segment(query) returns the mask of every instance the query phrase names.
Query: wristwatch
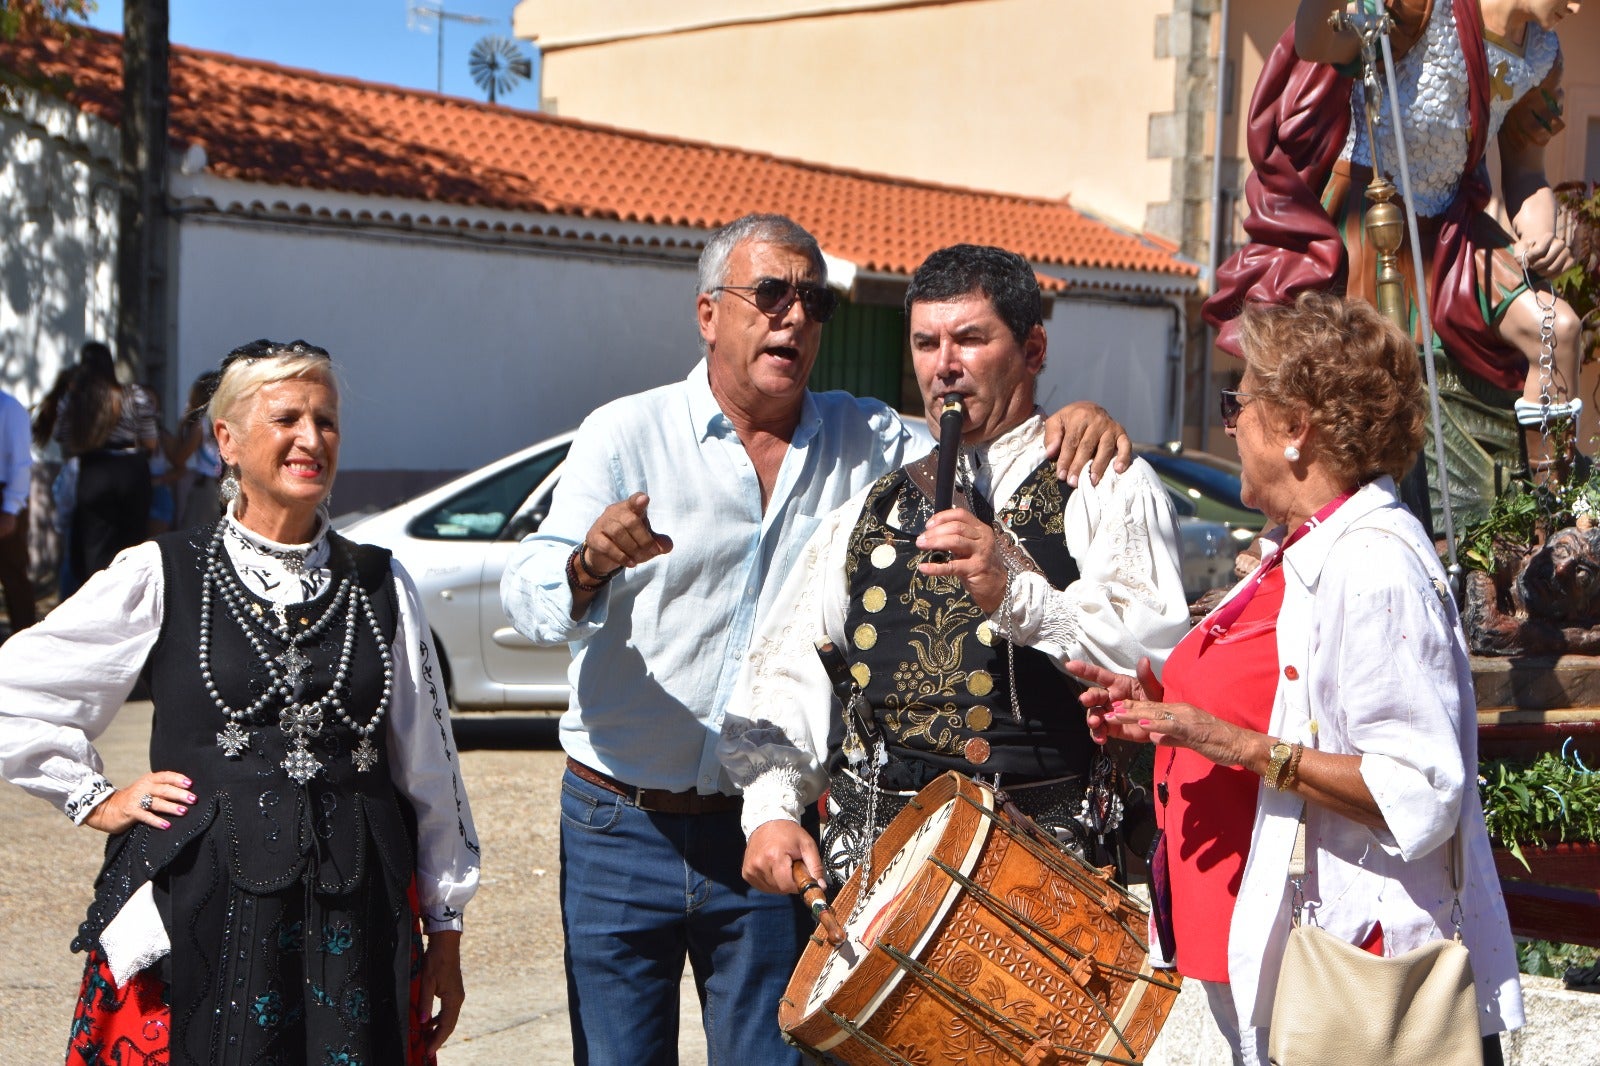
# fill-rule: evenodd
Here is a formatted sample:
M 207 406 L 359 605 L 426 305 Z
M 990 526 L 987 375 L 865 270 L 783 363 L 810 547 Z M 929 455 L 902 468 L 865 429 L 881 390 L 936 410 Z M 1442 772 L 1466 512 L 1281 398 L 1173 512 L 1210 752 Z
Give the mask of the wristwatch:
M 1278 791 L 1284 787 L 1284 778 L 1286 769 L 1293 754 L 1293 748 L 1289 743 L 1279 740 L 1273 744 L 1269 750 L 1269 760 L 1264 778 L 1268 786 Z

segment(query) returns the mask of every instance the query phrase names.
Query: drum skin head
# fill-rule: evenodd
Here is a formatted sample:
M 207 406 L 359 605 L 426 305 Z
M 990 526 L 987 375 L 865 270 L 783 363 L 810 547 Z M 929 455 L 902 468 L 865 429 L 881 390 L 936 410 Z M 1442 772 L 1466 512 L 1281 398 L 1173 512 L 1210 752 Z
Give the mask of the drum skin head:
M 853 876 L 832 904 L 852 942 L 836 950 L 818 934 L 808 943 L 779 1008 L 779 1025 L 794 1042 L 851 1064 L 977 1060 L 1042 1066 L 1057 1063 L 1141 1062 L 1166 1018 L 1181 982 L 1177 975 L 1150 970 L 1146 945 L 1147 911 L 1110 880 L 1110 871 L 1088 867 L 1032 826 L 995 812 L 992 790 L 951 772 L 932 782 L 892 821 L 874 845 L 866 904 L 855 914 L 862 879 Z

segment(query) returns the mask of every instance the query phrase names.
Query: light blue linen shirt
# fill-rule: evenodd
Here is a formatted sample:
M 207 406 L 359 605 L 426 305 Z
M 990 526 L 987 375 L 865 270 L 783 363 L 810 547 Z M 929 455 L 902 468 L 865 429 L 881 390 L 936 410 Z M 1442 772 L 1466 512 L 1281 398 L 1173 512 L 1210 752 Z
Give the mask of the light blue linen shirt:
M 753 633 L 820 520 L 866 485 L 924 451 L 895 413 L 881 403 L 838 392 L 808 393 L 764 513 L 757 474 L 732 425 L 711 393 L 707 365 L 703 359 L 683 381 L 609 403 L 586 418 L 571 446 L 547 520 L 512 554 L 501 584 L 502 604 L 518 631 L 542 645 L 570 642 L 572 698 L 559 730 L 569 756 L 636 787 L 736 793 L 715 756 L 722 720 Z M 573 620 L 565 560 L 606 507 L 642 490 L 650 495 L 647 516 L 654 530 L 673 539 L 672 551 L 618 575 L 598 594 L 581 620 Z
M 4 491 L 0 506 L 4 513 L 16 515 L 27 505 L 30 493 L 31 449 L 30 421 L 26 408 L 8 393 L 0 392 L 0 482 L 4 482 Z

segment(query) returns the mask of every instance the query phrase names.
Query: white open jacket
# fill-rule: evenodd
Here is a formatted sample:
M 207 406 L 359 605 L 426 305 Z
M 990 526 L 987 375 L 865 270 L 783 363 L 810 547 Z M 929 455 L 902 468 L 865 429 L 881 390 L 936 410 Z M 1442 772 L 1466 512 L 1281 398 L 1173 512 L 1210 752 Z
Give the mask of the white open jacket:
M 1516 1028 L 1524 1022 L 1517 962 L 1477 792 L 1477 719 L 1470 665 L 1457 612 L 1432 545 L 1414 516 L 1399 503 L 1391 478 L 1370 482 L 1290 550 L 1284 561 L 1285 591 L 1277 629 L 1279 677 L 1268 733 L 1325 752 L 1361 755 L 1361 773 L 1384 815 L 1388 830 L 1369 828 L 1288 793 L 1260 786 L 1251 843 L 1230 928 L 1229 975 L 1238 1016 L 1248 1024 L 1268 1025 L 1289 926 L 1288 864 L 1301 811 L 1306 808 L 1307 872 L 1305 918 L 1351 943 L 1362 943 L 1375 922 L 1381 922 L 1386 955 L 1396 955 L 1453 932 L 1448 840 L 1458 829 L 1463 838 L 1462 937 L 1472 956 L 1483 1034 Z M 1267 558 L 1283 537 L 1281 528 L 1268 539 Z M 1330 1010 L 1360 1010 L 1360 1004 L 1328 1004 Z

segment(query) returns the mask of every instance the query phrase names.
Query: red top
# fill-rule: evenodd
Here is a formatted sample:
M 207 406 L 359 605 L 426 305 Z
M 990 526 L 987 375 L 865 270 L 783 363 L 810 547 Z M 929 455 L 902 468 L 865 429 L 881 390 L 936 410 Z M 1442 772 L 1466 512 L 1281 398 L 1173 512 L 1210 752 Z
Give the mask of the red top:
M 1222 767 L 1186 748 L 1168 747 L 1156 753 L 1157 821 L 1165 829 L 1178 971 L 1188 978 L 1227 983 L 1228 930 L 1253 829 L 1259 776 L 1244 768 Z M 1170 655 L 1163 673 L 1166 702 L 1188 702 L 1230 723 L 1259 732 L 1267 732 L 1277 683 L 1276 623 L 1284 592 L 1283 570 L 1275 566 L 1265 575 L 1251 600 L 1223 634 L 1204 640 L 1205 626 L 1195 626 Z M 1161 802 L 1163 782 L 1167 801 Z

